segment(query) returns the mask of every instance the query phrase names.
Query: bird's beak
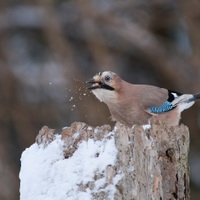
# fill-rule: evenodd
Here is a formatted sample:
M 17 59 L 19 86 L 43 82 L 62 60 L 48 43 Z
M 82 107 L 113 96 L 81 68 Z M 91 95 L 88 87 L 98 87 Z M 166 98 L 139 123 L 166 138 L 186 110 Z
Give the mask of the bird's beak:
M 112 90 L 110 91 L 114 90 L 114 88 L 100 81 L 96 81 L 94 78 L 89 80 L 85 83 L 89 83 L 93 85 L 92 86 L 87 88 L 90 90 L 91 90 L 103 88 L 103 89 Z
M 96 81 L 93 79 L 88 80 L 86 83 L 89 83 L 93 85 L 90 87 L 88 87 L 88 89 L 93 90 L 94 89 L 101 88 L 102 83 L 100 81 Z
M 85 83 L 91 83 L 91 84 L 95 83 L 95 80 L 94 79 L 90 79 Z

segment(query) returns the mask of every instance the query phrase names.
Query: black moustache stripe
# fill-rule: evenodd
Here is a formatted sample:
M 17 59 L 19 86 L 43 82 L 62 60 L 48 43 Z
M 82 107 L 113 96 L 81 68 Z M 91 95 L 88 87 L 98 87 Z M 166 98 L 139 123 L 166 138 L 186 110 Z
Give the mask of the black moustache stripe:
M 102 84 L 101 87 L 102 88 L 113 91 L 114 89 L 114 88 L 108 85 L 104 84 Z

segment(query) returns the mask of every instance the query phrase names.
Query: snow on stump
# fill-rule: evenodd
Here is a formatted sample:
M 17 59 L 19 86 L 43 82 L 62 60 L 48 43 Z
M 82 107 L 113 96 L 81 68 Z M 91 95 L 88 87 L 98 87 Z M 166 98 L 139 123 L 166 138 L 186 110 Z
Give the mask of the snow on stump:
M 84 200 L 120 200 L 124 199 L 129 200 L 167 200 L 171 199 L 186 200 L 190 199 L 189 176 L 188 158 L 189 144 L 189 132 L 187 127 L 183 125 L 175 127 L 169 127 L 153 118 L 151 125 L 141 126 L 136 126 L 129 128 L 117 123 L 112 131 L 109 125 L 93 128 L 84 123 L 78 122 L 72 123 L 70 127 L 65 127 L 61 134 L 55 134 L 55 130 L 47 127 L 43 127 L 36 138 L 36 143 L 24 151 L 21 158 L 20 183 L 20 200 Z

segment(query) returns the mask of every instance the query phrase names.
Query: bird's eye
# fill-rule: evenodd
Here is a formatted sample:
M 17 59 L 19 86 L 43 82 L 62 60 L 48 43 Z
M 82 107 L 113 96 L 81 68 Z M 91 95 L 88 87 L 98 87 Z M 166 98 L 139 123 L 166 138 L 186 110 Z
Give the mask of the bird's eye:
M 107 75 L 108 76 L 104 76 L 106 77 L 104 78 L 106 82 L 110 82 L 111 81 L 111 77 Z

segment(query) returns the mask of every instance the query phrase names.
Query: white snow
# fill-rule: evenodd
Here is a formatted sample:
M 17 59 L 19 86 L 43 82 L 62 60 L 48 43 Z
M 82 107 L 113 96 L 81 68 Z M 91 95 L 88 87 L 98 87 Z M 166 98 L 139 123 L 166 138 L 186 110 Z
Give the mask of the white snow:
M 21 168 L 19 176 L 20 178 L 20 200 L 88 200 L 92 199 L 91 193 L 101 191 L 99 190 L 109 191 L 109 199 L 114 199 L 115 185 L 121 179 L 122 175 L 116 175 L 113 180 L 112 184 L 103 189 L 102 189 L 106 182 L 105 176 L 102 178 L 95 181 L 94 176 L 95 172 L 99 174 L 104 174 L 107 166 L 115 164 L 117 153 L 113 132 L 110 132 L 109 137 L 105 138 L 100 141 L 94 141 L 92 138 L 87 141 L 83 141 L 79 144 L 78 148 L 70 158 L 65 159 L 63 155 L 63 142 L 60 136 L 57 135 L 55 140 L 45 148 L 43 146 L 39 146 L 35 143 L 23 152 L 21 158 Z M 81 184 L 86 184 L 91 181 L 94 181 L 94 187 L 92 190 L 88 188 L 86 191 L 80 191 L 79 186 Z
M 143 130 L 147 130 L 151 128 L 151 124 L 145 124 L 147 125 L 142 125 L 143 129 Z
M 72 101 L 74 98 L 72 95 L 69 100 L 70 101 Z
M 90 131 L 92 130 L 92 127 L 88 126 L 87 130 Z

